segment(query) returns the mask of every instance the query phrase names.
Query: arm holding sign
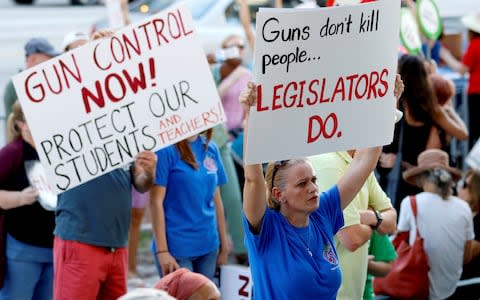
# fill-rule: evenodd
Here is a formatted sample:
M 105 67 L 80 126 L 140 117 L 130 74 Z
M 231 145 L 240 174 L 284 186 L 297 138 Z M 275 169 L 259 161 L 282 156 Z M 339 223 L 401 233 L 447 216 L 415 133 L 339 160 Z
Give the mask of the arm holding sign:
M 32 204 L 36 201 L 39 194 L 38 190 L 30 186 L 20 191 L 14 191 L 0 190 L 0 207 L 5 210 Z
M 144 151 L 139 153 L 138 152 L 133 169 L 133 183 L 138 192 L 146 192 L 152 187 L 155 174 L 156 156 L 153 152 L 149 151 Z
M 250 225 L 254 231 L 259 232 L 260 230 L 261 222 L 266 210 L 266 185 L 261 164 L 248 165 L 244 164 L 244 174 L 245 178 L 244 191 L 244 199 L 243 206 L 245 215 Z M 247 86 L 240 95 L 239 100 L 246 108 L 246 113 L 245 118 L 246 122 L 244 132 L 244 152 L 245 154 L 248 137 L 248 123 L 250 111 L 250 107 L 255 104 L 257 99 L 256 86 L 250 81 Z

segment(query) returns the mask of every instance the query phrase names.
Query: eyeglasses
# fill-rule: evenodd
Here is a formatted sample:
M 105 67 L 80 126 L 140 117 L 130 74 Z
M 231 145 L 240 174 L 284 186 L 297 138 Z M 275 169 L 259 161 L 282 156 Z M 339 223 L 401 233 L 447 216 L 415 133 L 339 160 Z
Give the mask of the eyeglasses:
M 282 167 L 286 165 L 287 164 L 289 160 L 282 160 L 280 161 L 276 161 L 273 168 L 272 175 L 271 183 L 272 189 L 274 186 L 274 180 L 278 170 Z

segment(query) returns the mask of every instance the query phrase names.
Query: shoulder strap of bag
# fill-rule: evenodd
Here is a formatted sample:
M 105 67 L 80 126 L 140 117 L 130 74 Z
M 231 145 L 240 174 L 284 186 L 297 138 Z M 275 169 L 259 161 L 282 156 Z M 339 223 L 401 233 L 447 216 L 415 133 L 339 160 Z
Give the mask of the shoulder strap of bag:
M 419 238 L 421 238 L 421 236 L 419 232 L 417 218 L 417 208 L 416 195 L 411 195 L 410 197 L 410 201 L 411 207 L 415 221 L 416 231 L 416 236 Z

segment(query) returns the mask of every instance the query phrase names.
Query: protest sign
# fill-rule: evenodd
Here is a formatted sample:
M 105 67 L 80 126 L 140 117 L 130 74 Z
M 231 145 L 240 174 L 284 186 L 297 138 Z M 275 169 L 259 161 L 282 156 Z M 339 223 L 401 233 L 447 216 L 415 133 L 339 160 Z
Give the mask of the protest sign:
M 205 55 L 195 31 L 192 17 L 186 6 L 182 4 L 118 31 L 113 37 L 90 43 L 40 65 L 25 71 L 13 78 L 14 83 L 41 161 L 49 180 L 56 192 L 64 191 L 133 161 L 137 153 L 146 150 L 157 150 L 224 122 L 225 116 Z
M 220 280 L 220 289 L 223 300 L 247 300 L 252 299 L 252 283 L 250 270 L 248 267 L 237 265 L 221 265 Z
M 441 19 L 438 8 L 434 0 L 419 0 L 417 3 L 417 17 L 419 21 L 420 29 L 421 27 L 422 32 L 428 39 L 435 40 L 440 36 L 442 28 Z
M 472 168 L 480 168 L 480 140 L 478 140 L 470 151 L 465 159 L 466 164 Z
M 393 140 L 395 101 L 393 94 L 396 73 L 400 7 L 400 0 L 374 2 L 355 6 L 342 6 L 333 8 L 303 9 L 264 9 L 257 13 L 257 34 L 254 71 L 258 88 L 258 104 L 251 109 L 246 158 L 248 164 L 306 156 L 326 152 L 387 144 Z
M 420 53 L 422 44 L 421 41 L 417 23 L 415 17 L 411 11 L 407 8 L 402 8 L 401 11 L 400 37 L 402 45 L 407 49 L 408 53 L 415 55 Z

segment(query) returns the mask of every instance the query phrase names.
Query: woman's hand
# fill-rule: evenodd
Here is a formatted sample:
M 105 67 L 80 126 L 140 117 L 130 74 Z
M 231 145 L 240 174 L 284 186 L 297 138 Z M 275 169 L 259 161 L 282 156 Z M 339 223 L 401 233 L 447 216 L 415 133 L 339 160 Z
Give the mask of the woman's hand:
M 250 107 L 256 105 L 257 101 L 257 88 L 256 84 L 252 82 L 248 82 L 246 87 L 242 90 L 239 96 L 239 101 L 242 105 L 244 112 L 247 117 L 248 113 L 249 115 Z
M 396 74 L 394 91 L 394 95 L 397 100 L 397 102 L 400 98 L 404 90 L 404 84 L 401 78 L 400 74 Z M 398 105 L 397 106 L 398 108 Z
M 36 201 L 39 194 L 38 190 L 36 188 L 29 186 L 21 191 L 20 193 L 19 191 L 19 200 L 20 206 L 29 205 L 33 204 Z
M 228 260 L 228 256 L 229 252 L 227 247 L 222 247 L 219 252 L 217 256 L 217 263 L 216 261 L 217 266 L 219 266 L 227 264 Z
M 396 154 L 394 153 L 386 153 L 382 152 L 379 159 L 379 165 L 380 167 L 389 169 L 393 168 L 396 160 Z
M 162 272 L 163 276 L 175 271 L 176 270 L 180 267 L 173 256 L 168 252 L 161 252 L 163 253 L 158 253 L 158 258 Z

